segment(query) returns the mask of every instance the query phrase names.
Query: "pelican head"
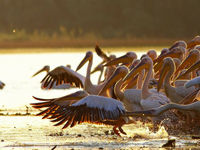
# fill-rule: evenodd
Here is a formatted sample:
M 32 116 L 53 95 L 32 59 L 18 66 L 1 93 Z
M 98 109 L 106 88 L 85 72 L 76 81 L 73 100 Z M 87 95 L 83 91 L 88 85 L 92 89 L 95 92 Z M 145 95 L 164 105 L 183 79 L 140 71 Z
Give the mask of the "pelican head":
M 93 53 L 91 51 L 87 51 L 85 56 L 78 66 L 76 70 L 77 71 L 88 61 L 92 61 L 93 57 Z
M 32 77 L 33 77 L 44 71 L 49 72 L 50 68 L 51 67 L 47 65 L 45 66 L 34 74 Z
M 195 47 L 195 46 L 200 44 L 200 36 L 199 35 L 195 37 L 193 39 L 187 43 L 187 49 L 191 49 L 191 48 Z
M 104 93 L 107 89 L 111 87 L 118 81 L 124 77 L 125 77 L 128 72 L 128 68 L 127 67 L 123 65 L 124 66 L 118 66 L 113 73 L 109 78 L 106 83 L 105 85 L 100 92 L 99 95 L 102 93 Z
M 182 59 L 185 53 L 185 48 L 180 46 L 176 47 L 175 47 L 168 52 L 164 54 L 159 56 L 154 62 L 154 63 L 158 62 L 158 63 L 164 59 L 164 58 L 169 57 Z
M 159 80 L 157 85 L 157 89 L 158 93 L 159 91 L 162 86 L 163 82 L 165 78 L 165 77 L 170 70 L 174 70 L 175 69 L 175 65 L 173 59 L 170 57 L 168 57 L 163 60 L 163 65 L 161 71 Z
M 144 68 L 146 70 L 150 68 L 153 64 L 153 62 L 151 58 L 147 56 L 148 57 L 143 57 L 138 65 L 134 68 L 124 77 L 123 81 L 127 83 L 129 81 L 136 75 L 138 74 L 138 72 L 142 71 Z
M 187 69 L 188 68 L 198 60 L 199 60 L 200 54 L 198 50 L 196 49 L 194 49 L 190 51 L 189 54 L 183 61 L 177 69 L 175 73 L 176 76 L 177 74 L 177 73 L 183 69 Z
M 147 53 L 147 54 L 153 61 L 157 58 L 157 54 L 155 50 L 149 50 Z
M 105 66 L 117 65 L 117 64 L 121 63 L 125 63 L 129 64 L 132 63 L 133 60 L 137 59 L 137 56 L 135 52 L 127 52 L 126 54 L 118 58 L 112 60 L 106 63 Z
M 179 40 L 181 41 L 177 41 L 168 49 L 171 50 L 176 47 L 183 47 L 185 50 L 187 47 L 187 43 L 185 41 Z

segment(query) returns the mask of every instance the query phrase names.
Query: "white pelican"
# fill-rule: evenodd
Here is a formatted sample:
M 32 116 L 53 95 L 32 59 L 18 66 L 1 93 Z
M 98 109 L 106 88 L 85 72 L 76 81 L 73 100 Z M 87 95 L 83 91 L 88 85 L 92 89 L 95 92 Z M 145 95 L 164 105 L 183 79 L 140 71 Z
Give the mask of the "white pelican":
M 56 86 L 56 82 L 55 81 L 51 88 L 52 89 L 68 89 L 72 87 L 70 84 L 65 83 L 57 85 Z M 33 77 L 39 74 L 40 73 L 45 71 L 47 74 L 50 72 L 50 66 L 47 65 L 45 66 L 34 74 L 32 77 Z M 47 86 L 43 85 L 46 83 L 44 82 L 42 82 L 41 87 L 43 89 L 50 89 L 50 85 L 52 84 L 50 84 Z M 66 67 L 70 68 L 70 67 L 68 64 Z
M 4 84 L 1 80 L 0 83 L 0 89 L 3 89 L 5 85 L 5 82 Z
M 36 115 L 43 115 L 43 119 L 48 118 L 46 119 L 51 119 L 52 122 L 58 122 L 54 125 L 56 126 L 64 124 L 63 129 L 68 127 L 68 126 L 72 127 L 78 124 L 86 122 L 88 123 L 99 124 L 112 125 L 113 127 L 113 131 L 118 135 L 122 134 L 126 134 L 121 127 L 129 121 L 127 117 L 122 117 L 120 116 L 124 115 L 126 110 L 121 102 L 115 99 L 101 96 L 93 95 L 89 95 L 84 91 L 79 91 L 77 92 L 60 98 L 48 99 L 44 99 L 33 97 L 37 100 L 42 101 L 38 103 L 32 103 L 31 106 L 37 109 L 45 108 L 47 109 L 43 110 L 39 113 Z
M 143 83 L 141 97 L 140 104 L 143 109 L 144 110 L 153 108 L 158 107 L 162 105 L 170 102 L 168 98 L 164 95 L 162 93 L 152 92 L 152 91 L 148 89 L 149 82 L 151 78 L 153 69 L 153 62 L 151 58 L 149 57 L 143 57 L 141 61 L 135 68 L 131 70 L 129 74 L 127 74 L 123 81 L 130 80 L 130 78 L 134 77 L 137 73 L 144 69 L 147 73 L 147 74 Z
M 167 97 L 173 102 L 178 103 L 185 97 L 189 94 L 193 92 L 196 89 L 192 87 L 187 89 L 184 86 L 174 87 L 171 85 L 171 78 L 175 70 L 175 65 L 172 58 L 168 57 L 163 60 L 163 64 L 159 80 L 157 90 L 159 91 L 163 84 L 164 88 L 164 90 Z

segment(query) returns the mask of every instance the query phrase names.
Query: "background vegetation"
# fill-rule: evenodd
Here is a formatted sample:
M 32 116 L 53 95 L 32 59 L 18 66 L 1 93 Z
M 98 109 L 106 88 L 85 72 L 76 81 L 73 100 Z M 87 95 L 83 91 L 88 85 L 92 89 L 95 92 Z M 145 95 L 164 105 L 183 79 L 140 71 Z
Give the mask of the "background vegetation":
M 164 1 L 160 0 L 0 0 L 0 45 L 6 45 L 6 42 L 23 42 L 54 41 L 61 44 L 68 41 L 68 44 L 73 43 L 100 41 L 112 41 L 116 44 L 135 43 L 141 43 L 145 41 L 148 43 L 156 43 L 155 41 L 163 43 L 169 42 L 169 40 L 182 39 L 190 39 L 199 34 L 200 32 L 200 21 L 199 17 L 200 11 L 199 7 L 200 5 L 200 0 L 168 0 Z

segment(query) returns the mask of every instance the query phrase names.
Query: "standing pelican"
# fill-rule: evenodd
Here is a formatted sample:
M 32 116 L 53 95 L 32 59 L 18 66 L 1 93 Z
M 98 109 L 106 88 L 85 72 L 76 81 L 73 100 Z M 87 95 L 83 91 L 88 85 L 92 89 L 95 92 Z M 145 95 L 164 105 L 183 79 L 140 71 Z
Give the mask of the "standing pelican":
M 172 58 L 168 57 L 163 60 L 163 64 L 159 80 L 157 90 L 159 91 L 162 85 L 164 86 L 164 90 L 167 97 L 173 102 L 178 103 L 186 96 L 191 93 L 195 90 L 193 87 L 186 89 L 184 86 L 174 87 L 171 85 L 171 78 L 175 70 L 175 65 Z

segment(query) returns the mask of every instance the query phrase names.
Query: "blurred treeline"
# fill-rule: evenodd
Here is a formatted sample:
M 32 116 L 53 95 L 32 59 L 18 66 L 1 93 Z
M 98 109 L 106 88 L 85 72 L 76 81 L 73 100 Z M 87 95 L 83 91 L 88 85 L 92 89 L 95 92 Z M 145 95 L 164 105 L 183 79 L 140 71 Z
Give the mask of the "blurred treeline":
M 199 17 L 200 11 L 200 0 L 121 0 L 0 0 L 0 41 L 13 40 L 62 39 L 115 39 L 138 39 L 136 38 L 146 39 L 150 38 L 157 39 L 189 39 L 200 33 L 200 21 Z

